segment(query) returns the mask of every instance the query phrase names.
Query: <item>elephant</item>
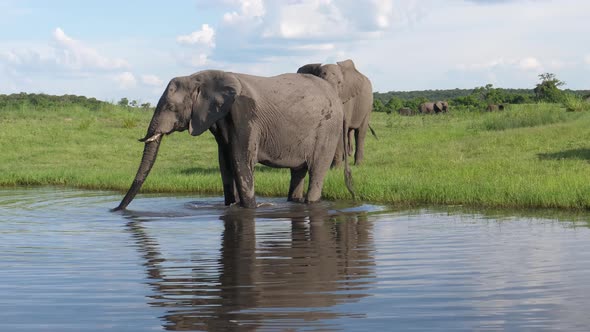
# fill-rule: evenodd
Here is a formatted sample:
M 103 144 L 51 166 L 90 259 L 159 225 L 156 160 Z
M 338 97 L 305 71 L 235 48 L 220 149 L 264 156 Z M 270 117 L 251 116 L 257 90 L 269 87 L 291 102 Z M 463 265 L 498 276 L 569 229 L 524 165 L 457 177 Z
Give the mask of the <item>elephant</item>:
M 309 64 L 303 66 L 298 69 L 297 73 L 314 75 L 324 79 L 330 83 L 338 93 L 343 105 L 344 112 L 349 132 L 353 130 L 356 144 L 354 160 L 355 165 L 360 165 L 364 158 L 364 142 L 369 128 L 376 138 L 375 132 L 369 127 L 370 114 L 373 108 L 373 96 L 372 85 L 369 79 L 357 70 L 353 61 L 349 59 L 335 63 L 322 65 L 321 63 Z M 343 145 L 344 149 L 338 146 L 334 159 L 333 166 L 338 166 L 342 163 L 343 155 L 351 152 L 352 141 L 349 141 L 350 146 Z
M 424 103 L 420 104 L 418 109 L 420 113 L 425 114 L 431 114 L 435 113 L 434 103 L 432 102 L 426 102 L 428 103 Z
M 431 114 L 435 113 L 435 114 L 448 112 L 448 102 L 444 101 L 439 101 L 435 102 L 428 102 L 420 104 L 419 108 L 419 112 L 423 114 Z
M 401 107 L 403 108 L 398 109 L 398 113 L 403 116 L 412 116 L 414 115 L 414 111 L 410 108 L 406 107 Z
M 137 194 L 155 162 L 160 144 L 164 136 L 174 132 L 187 130 L 193 136 L 198 136 L 208 130 L 214 135 L 218 148 L 218 158 L 226 206 L 236 203 L 245 208 L 256 208 L 253 171 L 256 163 L 277 168 L 291 168 L 291 178 L 288 196 L 289 201 L 312 203 L 320 200 L 323 183 L 338 144 L 347 144 L 348 138 L 342 105 L 338 96 L 328 82 L 310 75 L 284 74 L 272 77 L 262 77 L 216 70 L 205 70 L 186 76 L 175 77 L 168 84 L 157 105 L 145 136 L 139 141 L 145 143 L 142 159 L 135 177 L 126 195 L 115 210 L 124 210 Z M 354 198 L 350 169 L 345 167 L 345 183 Z M 309 185 L 305 200 L 303 194 L 305 177 L 309 171 Z
M 488 112 L 499 111 L 503 111 L 505 107 L 504 106 L 503 104 L 489 104 L 486 109 Z
M 449 109 L 449 105 L 447 101 L 437 101 L 434 106 L 435 106 L 435 112 L 438 113 L 442 112 L 443 113 L 447 113 Z M 437 108 L 440 111 L 436 112 Z

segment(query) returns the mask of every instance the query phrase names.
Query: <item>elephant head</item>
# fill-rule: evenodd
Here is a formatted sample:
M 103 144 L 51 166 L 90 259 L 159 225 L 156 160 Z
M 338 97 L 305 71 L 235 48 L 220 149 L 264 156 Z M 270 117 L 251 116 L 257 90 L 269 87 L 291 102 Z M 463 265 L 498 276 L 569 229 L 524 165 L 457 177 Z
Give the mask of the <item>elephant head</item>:
M 134 180 L 129 190 L 119 205 L 115 210 L 125 209 L 139 191 L 155 162 L 162 137 L 176 131 L 183 131 L 188 129 L 190 134 L 194 136 L 200 135 L 207 130 L 218 120 L 228 114 L 237 96 L 241 91 L 241 84 L 233 75 L 219 71 L 203 71 L 190 76 L 178 77 L 172 79 L 167 86 L 156 107 L 145 137 L 139 140 L 145 143 L 142 159 Z
M 345 87 L 344 76 L 342 70 L 340 66 L 335 64 L 328 64 L 324 65 L 317 63 L 319 64 L 308 64 L 298 69 L 297 73 L 307 74 L 311 74 L 315 76 L 319 77 L 329 82 L 334 89 L 338 92 L 340 98 L 343 99 L 345 96 Z

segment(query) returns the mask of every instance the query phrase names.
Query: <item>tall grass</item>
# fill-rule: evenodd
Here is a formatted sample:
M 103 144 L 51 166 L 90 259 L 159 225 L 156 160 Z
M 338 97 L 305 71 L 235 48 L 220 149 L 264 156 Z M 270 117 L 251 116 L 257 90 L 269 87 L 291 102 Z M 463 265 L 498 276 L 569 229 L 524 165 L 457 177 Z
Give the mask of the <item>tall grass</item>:
M 481 129 L 488 130 L 502 130 L 527 127 L 532 127 L 574 120 L 579 117 L 579 114 L 570 114 L 566 113 L 559 107 L 554 104 L 547 104 L 542 103 L 538 104 L 533 104 L 511 105 L 510 109 L 502 112 L 496 112 L 487 114 L 484 119 L 480 124 Z
M 364 201 L 404 205 L 438 204 L 504 207 L 590 208 L 590 112 L 567 112 L 557 105 L 542 105 L 513 106 L 511 110 L 497 113 L 456 112 L 440 115 L 404 117 L 394 114 L 373 113 L 371 124 L 379 136 L 379 141 L 369 136 L 366 141 L 366 159 L 364 165 L 352 167 L 357 197 Z M 0 186 L 41 185 L 61 185 L 85 188 L 127 190 L 134 176 L 144 147 L 136 139 L 143 137 L 152 112 L 114 108 L 96 111 L 75 107 L 47 110 L 29 110 L 26 106 L 0 110 Z M 164 137 L 156 163 L 141 192 L 187 192 L 221 194 L 222 188 L 217 162 L 217 148 L 214 138 L 208 132 L 196 138 L 182 132 Z M 256 166 L 256 194 L 286 197 L 289 181 L 289 170 Z M 327 176 L 323 193 L 325 199 L 351 199 L 344 184 L 343 169 L 333 169 Z
M 590 103 L 579 96 L 571 93 L 567 93 L 564 98 L 564 103 L 563 101 L 564 106 L 568 112 L 574 112 L 589 111 L 590 109 Z

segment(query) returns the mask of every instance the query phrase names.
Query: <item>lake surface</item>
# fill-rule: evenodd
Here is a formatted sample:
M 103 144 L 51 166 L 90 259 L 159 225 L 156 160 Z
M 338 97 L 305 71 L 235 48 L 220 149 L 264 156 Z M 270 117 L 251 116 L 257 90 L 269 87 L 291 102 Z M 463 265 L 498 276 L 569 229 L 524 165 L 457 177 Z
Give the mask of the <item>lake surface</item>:
M 502 213 L 454 208 L 399 211 L 388 207 L 364 204 L 325 202 L 310 206 L 285 202 L 283 198 L 258 200 L 267 204 L 254 211 L 224 206 L 221 197 L 139 195 L 125 212 L 110 213 L 122 197 L 119 193 L 54 188 L 25 189 L 0 189 L 0 331 L 149 331 L 174 330 L 244 331 L 259 330 L 314 331 L 318 330 L 373 331 L 549 330 L 588 331 L 590 324 L 590 215 L 539 211 Z

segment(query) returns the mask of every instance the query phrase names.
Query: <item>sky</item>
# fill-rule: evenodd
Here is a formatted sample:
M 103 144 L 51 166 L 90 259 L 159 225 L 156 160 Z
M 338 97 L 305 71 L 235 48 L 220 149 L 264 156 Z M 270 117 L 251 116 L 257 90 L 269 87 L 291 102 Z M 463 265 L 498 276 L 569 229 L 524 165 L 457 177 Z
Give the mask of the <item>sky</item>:
M 435 89 L 472 88 L 489 84 L 505 88 L 533 88 L 538 81 L 538 74 L 552 72 L 571 89 L 590 89 L 590 0 L 273 0 L 177 0 L 173 1 L 127 0 L 50 1 L 0 0 L 0 94 L 21 92 L 83 95 L 114 102 L 123 97 L 142 102 L 156 102 L 170 79 L 208 69 L 215 69 L 265 76 L 297 71 L 300 66 L 309 63 L 329 63 L 349 59 L 372 81 L 374 90 L 378 92 Z

